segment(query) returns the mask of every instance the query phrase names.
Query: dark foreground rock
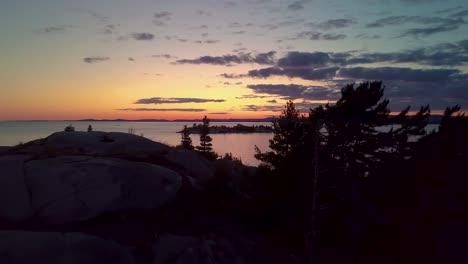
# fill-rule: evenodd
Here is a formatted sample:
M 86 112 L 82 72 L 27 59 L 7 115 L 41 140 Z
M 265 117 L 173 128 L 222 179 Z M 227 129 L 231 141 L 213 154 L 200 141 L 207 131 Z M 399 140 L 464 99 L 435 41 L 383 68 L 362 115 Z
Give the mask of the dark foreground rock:
M 5 264 L 30 264 L 34 263 L 47 264 L 77 264 L 81 263 L 94 264 L 110 263 L 115 264 L 135 264 L 134 258 L 129 248 L 119 245 L 111 241 L 88 235 L 76 233 L 38 232 L 16 231 L 0 231 L 0 263 Z
M 47 137 L 9 148 L 2 149 L 0 153 L 0 231 L 0 263 L 159 263 L 163 264 L 208 263 L 290 263 L 290 259 L 272 250 L 256 232 L 242 223 L 237 206 L 238 200 L 248 200 L 242 189 L 243 179 L 255 174 L 255 168 L 243 166 L 239 161 L 225 160 L 212 161 L 194 152 L 173 148 L 132 134 L 97 132 L 59 132 Z

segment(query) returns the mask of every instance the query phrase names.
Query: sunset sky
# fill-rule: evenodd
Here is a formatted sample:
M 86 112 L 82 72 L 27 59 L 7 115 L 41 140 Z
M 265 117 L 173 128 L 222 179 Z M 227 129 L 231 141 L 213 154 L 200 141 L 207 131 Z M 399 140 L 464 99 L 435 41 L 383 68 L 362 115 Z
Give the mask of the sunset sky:
M 302 111 L 321 103 L 334 102 L 344 84 L 369 80 L 383 80 L 394 112 L 408 105 L 416 109 L 423 104 L 429 104 L 434 111 L 456 104 L 468 109 L 468 5 L 465 0 L 272 0 L 74 0 L 0 0 L 0 120 L 53 120 L 93 118 L 97 119 L 198 118 L 207 115 L 212 118 L 262 118 L 278 114 L 287 99 L 292 99 Z

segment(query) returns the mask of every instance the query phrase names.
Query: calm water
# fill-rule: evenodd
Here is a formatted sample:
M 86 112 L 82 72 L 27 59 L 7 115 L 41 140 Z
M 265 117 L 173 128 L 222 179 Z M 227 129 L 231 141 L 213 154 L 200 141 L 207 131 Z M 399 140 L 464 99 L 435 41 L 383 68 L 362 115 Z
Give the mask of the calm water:
M 72 124 L 76 131 L 86 131 L 89 124 L 92 125 L 94 131 L 121 132 L 127 132 L 131 129 L 135 130 L 135 134 L 142 134 L 149 139 L 174 146 L 180 143 L 180 134 L 176 131 L 180 131 L 184 125 L 192 126 L 193 122 L 74 122 Z M 256 166 L 260 163 L 253 157 L 255 144 L 264 151 L 268 149 L 268 141 L 272 136 L 272 134 L 266 133 L 255 133 L 251 134 L 217 134 L 211 135 L 213 139 L 213 148 L 218 154 L 231 153 L 236 157 L 240 157 L 245 164 Z M 32 140 L 46 137 L 55 132 L 62 131 L 71 122 L 53 121 L 35 121 L 21 122 L 17 121 L 13 122 L 5 121 L 7 122 L 0 122 L 0 146 L 10 146 L 15 145 L 21 142 L 25 143 Z M 233 126 L 238 123 L 212 122 L 211 125 L 220 125 Z M 256 125 L 270 125 L 271 123 L 265 123 L 261 122 L 251 123 L 240 123 L 247 126 Z M 192 135 L 192 140 L 194 145 L 199 145 L 199 140 L 198 135 Z
M 91 125 L 95 131 L 120 132 L 128 132 L 130 128 L 138 135 L 142 134 L 149 139 L 174 146 L 180 143 L 180 134 L 176 132 L 181 130 L 184 125 L 192 126 L 193 122 L 73 122 L 72 124 L 77 131 L 86 131 L 88 126 Z M 215 134 L 211 135 L 213 139 L 213 149 L 219 154 L 231 153 L 236 157 L 240 157 L 244 164 L 256 166 L 260 163 L 254 157 L 254 146 L 256 145 L 263 151 L 268 150 L 269 140 L 273 134 L 265 133 L 253 133 L 251 134 Z M 71 122 L 55 121 L 38 121 L 18 122 L 0 121 L 0 146 L 12 146 L 22 142 L 24 143 L 34 139 L 43 138 L 55 132 L 62 131 Z M 257 122 L 253 123 L 245 122 L 240 124 L 249 126 L 254 125 L 269 125 L 272 123 L 264 122 Z M 212 125 L 219 125 L 233 126 L 238 123 L 226 122 L 211 122 Z M 192 135 L 192 140 L 194 145 L 199 145 L 199 135 Z M 426 130 L 430 131 L 436 129 L 438 125 L 428 125 Z M 388 128 L 381 130 L 388 130 Z

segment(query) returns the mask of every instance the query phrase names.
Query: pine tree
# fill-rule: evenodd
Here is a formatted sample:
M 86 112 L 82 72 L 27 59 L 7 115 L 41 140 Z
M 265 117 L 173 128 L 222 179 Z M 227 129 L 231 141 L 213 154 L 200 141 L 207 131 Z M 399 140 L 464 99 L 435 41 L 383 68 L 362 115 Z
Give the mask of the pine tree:
M 192 140 L 190 136 L 190 132 L 186 125 L 184 125 L 184 127 L 182 131 L 181 132 L 181 146 L 185 149 L 189 150 L 193 150 L 194 148 L 192 144 Z
M 262 166 L 272 169 L 277 169 L 281 166 L 286 164 L 302 146 L 304 146 L 307 141 L 306 139 L 307 135 L 304 124 L 305 119 L 295 107 L 294 103 L 290 100 L 288 101 L 279 118 L 274 120 L 272 125 L 274 134 L 272 139 L 269 140 L 269 146 L 272 151 L 262 152 L 256 145 L 255 148 L 256 153 L 254 157 L 262 162 Z
M 209 128 L 210 120 L 209 120 L 206 115 L 202 120 L 202 124 L 200 127 L 200 145 L 195 148 L 207 157 L 211 158 L 215 158 L 217 156 L 212 150 L 212 139 L 209 135 Z

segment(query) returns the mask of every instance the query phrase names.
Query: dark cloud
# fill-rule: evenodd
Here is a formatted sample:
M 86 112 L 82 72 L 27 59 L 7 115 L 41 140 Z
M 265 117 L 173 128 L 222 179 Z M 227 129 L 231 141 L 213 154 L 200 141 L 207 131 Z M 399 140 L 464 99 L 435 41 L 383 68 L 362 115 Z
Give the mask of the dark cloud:
M 403 2 L 413 4 L 425 4 L 430 3 L 444 1 L 442 0 L 400 0 Z
M 231 28 L 238 28 L 242 27 L 242 24 L 238 22 L 232 22 L 228 24 L 228 27 Z
M 410 23 L 423 24 L 458 24 L 464 22 L 457 19 L 446 18 L 438 17 L 433 17 L 411 16 L 390 16 L 388 17 L 382 18 L 375 21 L 366 25 L 366 27 L 372 28 L 375 27 L 382 27 L 390 25 L 398 25 Z
M 240 85 L 243 83 L 241 82 L 232 83 L 230 82 L 221 82 L 219 82 L 224 84 L 222 85 L 228 85 L 226 86 L 235 85 Z
M 274 104 L 278 103 L 278 101 L 274 99 L 272 100 L 268 100 L 267 103 L 271 103 Z
M 133 33 L 130 35 L 133 39 L 137 40 L 146 41 L 153 40 L 155 36 L 151 33 Z
M 102 24 L 107 23 L 108 23 L 109 19 L 109 17 L 100 13 L 93 11 L 89 11 L 88 13 L 93 19 Z
M 468 87 L 468 81 L 462 78 L 449 81 L 450 82 L 419 82 L 397 81 L 390 81 L 386 82 L 385 96 L 391 99 L 390 104 L 390 108 L 399 110 L 411 104 L 415 109 L 421 105 L 429 104 L 433 110 L 438 109 L 443 109 L 448 106 L 458 104 L 466 108 L 468 105 L 468 94 L 466 91 L 466 87 Z
M 298 33 L 295 39 L 301 39 L 320 40 L 339 40 L 343 39 L 347 37 L 345 34 L 325 33 L 325 34 L 320 32 L 312 31 L 304 31 L 299 33 Z
M 257 84 L 255 85 L 249 85 L 246 87 L 250 89 L 256 94 L 265 94 L 279 96 L 285 99 L 293 99 L 291 100 L 302 98 L 300 99 L 315 100 L 325 100 L 336 99 L 338 95 L 338 91 L 335 89 L 330 89 L 325 87 L 317 86 L 310 86 L 291 84 Z
M 111 59 L 108 57 L 98 56 L 94 56 L 96 57 L 87 57 L 83 58 L 83 61 L 90 64 L 94 63 L 106 61 Z
M 220 40 L 196 40 L 192 42 L 195 42 L 193 43 L 202 44 L 215 44 L 220 42 Z
M 388 67 L 367 68 L 361 67 L 355 67 L 353 68 L 341 68 L 338 73 L 338 76 L 348 78 L 358 79 L 365 80 L 381 80 L 385 81 L 390 80 L 396 80 L 416 82 L 442 82 L 449 81 L 455 75 L 460 73 L 460 71 L 455 69 L 414 69 L 410 68 Z
M 193 98 L 170 98 L 155 97 L 151 98 L 145 98 L 137 100 L 134 104 L 171 104 L 192 103 L 203 103 L 214 102 L 218 103 L 220 102 L 224 102 L 227 100 L 221 99 L 213 99 Z
M 311 2 L 311 0 L 297 0 L 288 5 L 288 9 L 294 11 L 296 11 L 304 9 L 306 4 Z
M 247 32 L 243 30 L 239 31 L 230 32 L 230 34 L 235 35 L 239 35 L 244 34 Z
M 311 22 L 306 24 L 309 26 L 310 26 L 325 30 L 338 29 L 348 27 L 356 23 L 356 21 L 352 19 L 332 19 L 317 23 Z
M 390 25 L 399 25 L 411 23 L 414 24 L 431 25 L 431 26 L 419 28 L 411 28 L 404 31 L 399 37 L 413 36 L 414 37 L 426 37 L 438 33 L 456 30 L 462 25 L 465 24 L 465 21 L 459 17 L 452 18 L 438 17 L 407 16 L 390 16 L 388 17 L 382 18 L 375 21 L 366 25 L 369 28 L 373 28 L 382 27 Z
M 303 18 L 293 17 L 295 18 L 289 18 L 276 23 L 272 23 L 261 25 L 260 28 L 266 29 L 270 31 L 274 30 L 279 28 L 288 27 L 301 24 L 304 23 L 305 19 Z
M 165 12 L 165 11 L 163 12 L 159 12 L 154 14 L 154 18 L 158 19 L 169 20 L 171 19 L 172 15 L 170 12 Z
M 103 30 L 102 31 L 103 34 L 109 35 L 115 33 L 116 30 L 119 25 L 113 24 L 107 24 L 109 25 L 105 25 Z
M 208 25 L 198 25 L 200 26 L 195 26 L 189 27 L 189 29 L 194 30 L 207 29 L 209 28 Z
M 230 113 L 227 112 L 212 112 L 207 114 L 216 115 L 225 115 Z
M 123 111 L 128 111 L 147 112 L 205 112 L 206 110 L 207 109 L 193 108 L 124 108 L 120 109 L 116 109 L 116 110 Z
M 276 66 L 283 67 L 322 67 L 327 65 L 330 61 L 330 57 L 329 53 L 321 52 L 300 52 L 294 51 L 289 53 L 284 57 L 279 59 Z
M 432 35 L 438 33 L 446 32 L 455 30 L 459 28 L 459 25 L 440 25 L 440 26 L 421 28 L 416 28 L 410 29 L 401 34 L 399 37 L 404 37 L 408 36 L 417 37 L 427 37 Z
M 357 35 L 356 34 L 356 38 L 361 39 L 380 39 L 381 37 L 381 36 L 377 34 L 372 34 L 362 33 Z
M 208 11 L 202 10 L 197 10 L 196 13 L 201 16 L 212 16 L 212 13 Z
M 461 9 L 463 7 L 459 6 L 454 6 L 456 7 L 452 7 L 439 10 L 435 11 L 434 13 L 440 14 L 451 13 L 455 12 Z
M 57 26 L 51 26 L 39 29 L 35 31 L 35 33 L 40 34 L 53 34 L 62 33 L 66 32 L 66 30 L 71 28 L 74 26 L 68 25 L 59 25 Z
M 241 76 L 243 75 L 233 74 L 224 73 L 217 76 L 229 79 L 235 79 L 243 77 Z
M 267 95 L 269 96 L 265 95 L 260 95 L 250 94 L 246 94 L 248 95 L 243 95 L 235 98 L 238 99 L 257 99 L 270 98 L 275 96 Z
M 168 54 L 155 54 L 157 55 L 153 55 L 150 57 L 156 58 L 171 59 L 176 59 L 179 57 Z
M 345 64 L 352 64 L 375 63 L 383 62 L 398 63 L 415 63 L 423 65 L 440 66 L 459 66 L 468 64 L 468 39 L 454 43 L 444 43 L 428 47 L 408 50 L 404 50 L 399 52 L 379 53 L 364 53 L 352 56 L 350 55 Z
M 282 106 L 272 105 L 245 105 L 241 107 L 242 112 L 243 111 L 262 112 L 279 112 L 283 110 L 283 108 Z
M 459 11 L 451 15 L 453 16 L 451 17 L 462 18 L 466 16 L 468 16 L 468 9 L 464 9 L 464 10 Z
M 249 71 L 246 76 L 254 78 L 267 78 L 273 76 L 284 76 L 290 78 L 300 78 L 306 80 L 324 80 L 334 78 L 339 67 L 332 67 L 315 69 L 309 68 L 286 68 L 270 67 L 268 68 L 258 69 Z
M 133 61 L 131 62 L 135 61 L 135 59 L 131 57 L 130 58 L 129 56 L 128 61 Z
M 222 65 L 241 64 L 245 63 L 268 64 L 274 64 L 275 57 L 274 59 L 275 51 L 270 51 L 272 52 L 262 53 L 251 55 L 250 53 L 233 55 L 213 56 L 204 56 L 194 59 L 184 59 L 176 61 L 177 64 L 201 64 Z
M 167 24 L 166 22 L 172 19 L 172 13 L 164 11 L 163 12 L 159 12 L 154 14 L 153 24 L 157 25 L 158 26 L 164 26 Z

